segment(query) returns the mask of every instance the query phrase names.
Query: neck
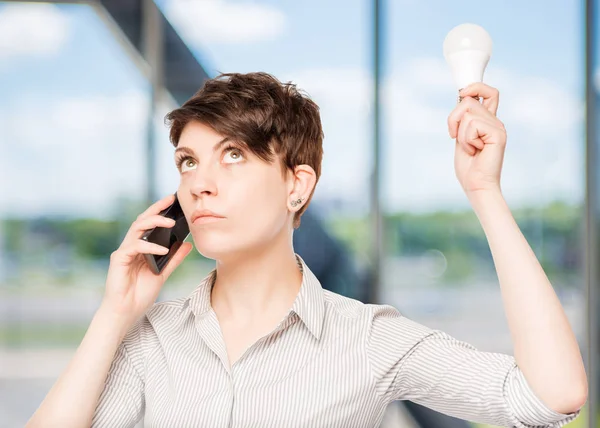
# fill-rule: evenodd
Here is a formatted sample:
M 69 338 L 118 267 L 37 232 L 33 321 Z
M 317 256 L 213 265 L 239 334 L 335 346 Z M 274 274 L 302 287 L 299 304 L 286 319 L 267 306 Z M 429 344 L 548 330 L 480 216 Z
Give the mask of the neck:
M 217 275 L 211 295 L 211 304 L 215 311 L 229 319 L 245 323 L 270 313 L 279 313 L 291 307 L 301 287 L 302 277 L 293 249 L 291 236 L 287 235 L 279 238 L 260 249 L 254 249 L 231 260 L 217 260 L 216 269 Z

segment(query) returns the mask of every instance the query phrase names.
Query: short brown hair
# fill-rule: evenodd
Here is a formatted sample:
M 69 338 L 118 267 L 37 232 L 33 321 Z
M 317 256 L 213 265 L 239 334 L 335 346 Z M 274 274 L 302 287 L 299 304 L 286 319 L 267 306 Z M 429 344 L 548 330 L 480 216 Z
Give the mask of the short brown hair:
M 270 74 L 262 72 L 244 73 L 222 73 L 214 78 L 207 80 L 199 91 L 181 106 L 166 115 L 165 122 L 170 128 L 170 141 L 176 148 L 185 125 L 192 121 L 198 121 L 208 126 L 218 133 L 246 146 L 250 151 L 265 162 L 272 163 L 275 155 L 281 158 L 282 175 L 298 165 L 305 164 L 314 168 L 317 183 L 321 174 L 323 132 L 318 105 L 305 93 L 290 82 L 284 84 Z M 300 218 L 310 202 L 314 193 L 314 188 L 303 206 L 294 216 L 293 228 L 299 228 Z

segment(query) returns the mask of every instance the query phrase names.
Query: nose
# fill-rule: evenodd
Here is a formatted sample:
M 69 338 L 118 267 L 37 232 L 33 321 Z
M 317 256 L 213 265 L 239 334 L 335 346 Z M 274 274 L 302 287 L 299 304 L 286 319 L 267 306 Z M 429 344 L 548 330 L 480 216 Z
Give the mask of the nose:
M 190 190 L 193 195 L 197 197 L 205 196 L 210 195 L 214 196 L 218 193 L 216 181 L 216 171 L 207 166 L 203 167 L 197 165 L 193 178 Z

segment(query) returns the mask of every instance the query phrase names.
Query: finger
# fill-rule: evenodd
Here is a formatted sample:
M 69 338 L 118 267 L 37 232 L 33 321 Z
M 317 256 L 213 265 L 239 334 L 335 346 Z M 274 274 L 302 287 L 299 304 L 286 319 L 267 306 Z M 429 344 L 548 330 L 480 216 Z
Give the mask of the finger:
M 475 154 L 475 150 L 476 148 L 480 150 L 483 149 L 483 141 L 480 146 L 479 143 L 471 144 L 471 141 L 473 141 L 479 137 L 477 133 L 477 127 L 473 126 L 474 118 L 471 114 L 467 113 L 461 122 L 461 126 L 458 131 L 458 138 L 462 145 L 468 149 L 467 152 L 471 154 Z
M 115 251 L 111 257 L 111 259 L 115 259 L 124 264 L 128 264 L 136 257 L 141 254 L 149 254 L 164 255 L 168 253 L 168 248 L 161 246 L 157 244 L 148 242 L 140 239 L 130 245 L 122 247 Z
M 123 241 L 134 239 L 138 239 L 140 237 L 139 230 L 133 225 L 139 221 L 145 219 L 152 215 L 158 214 L 167 208 L 174 203 L 175 199 L 175 194 L 170 194 L 154 203 L 143 212 L 137 216 L 136 220 L 135 220 L 123 239 Z M 155 226 L 151 226 L 146 229 L 150 229 Z
M 156 227 L 160 227 L 169 228 L 175 226 L 175 220 L 163 216 L 158 214 L 156 214 L 149 217 L 136 219 L 132 224 L 124 237 L 123 242 L 126 243 L 130 241 L 139 239 L 146 231 L 152 229 Z
M 475 155 L 476 151 L 473 147 L 467 144 L 461 143 L 457 138 L 456 141 L 456 145 L 458 150 L 461 150 L 472 156 Z
M 459 93 L 461 97 L 470 97 L 483 98 L 483 105 L 488 111 L 494 115 L 496 115 L 497 110 L 499 102 L 499 92 L 497 89 L 485 84 L 481 82 L 476 82 L 462 89 Z
M 494 120 L 498 120 L 496 116 L 486 108 L 484 104 L 477 99 L 470 96 L 465 98 L 475 101 L 474 103 L 470 103 L 467 111 L 471 112 L 478 116 L 486 118 L 492 121 Z
M 469 97 L 462 100 L 453 110 L 448 117 L 448 130 L 451 138 L 457 138 L 459 126 L 464 114 L 471 108 L 475 108 L 475 104 L 479 104 L 481 107 L 481 104 L 472 98 Z
M 484 148 L 484 142 L 481 137 L 486 134 L 486 130 L 489 130 L 493 125 L 485 120 L 470 113 L 466 113 L 461 123 L 461 127 L 459 129 L 459 134 L 458 138 L 460 143 L 465 147 L 472 147 L 473 150 L 469 149 L 468 151 L 474 151 L 475 148 L 481 150 Z
M 464 132 L 464 140 L 467 145 L 475 149 L 482 150 L 485 145 L 481 137 L 480 139 L 478 126 L 476 121 L 471 121 L 470 125 L 467 128 Z
M 476 152 L 475 148 L 470 145 L 466 142 L 466 133 L 470 126 L 472 120 L 472 116 L 467 112 L 463 117 L 458 128 L 456 142 L 464 151 L 470 155 L 474 155 Z
M 151 254 L 164 255 L 169 252 L 169 248 L 162 246 L 158 244 L 145 241 L 140 239 L 132 246 L 127 248 L 126 253 L 134 255 L 139 254 Z
M 142 219 L 154 214 L 158 214 L 159 213 L 173 204 L 175 200 L 175 194 L 171 194 L 157 201 L 148 207 L 145 211 L 138 215 L 137 219 Z
M 450 136 L 453 138 L 457 138 L 458 132 L 458 127 L 466 112 L 473 113 L 474 116 L 479 116 L 487 118 L 491 120 L 497 120 L 497 118 L 491 113 L 477 100 L 471 97 L 466 97 L 451 113 L 448 118 L 448 125 Z
M 188 242 L 183 242 L 171 259 L 167 263 L 163 269 L 161 273 L 163 276 L 164 280 L 166 280 L 180 263 L 188 256 L 194 246 Z
M 136 235 L 147 231 L 156 227 L 170 228 L 174 226 L 176 222 L 175 220 L 158 214 L 139 220 L 137 220 L 132 224 L 132 228 Z M 135 239 L 140 238 L 137 235 Z
M 485 141 L 490 134 L 497 128 L 496 124 L 488 119 L 477 116 L 467 113 L 460 126 L 458 141 L 466 147 L 468 146 L 482 150 L 485 145 Z

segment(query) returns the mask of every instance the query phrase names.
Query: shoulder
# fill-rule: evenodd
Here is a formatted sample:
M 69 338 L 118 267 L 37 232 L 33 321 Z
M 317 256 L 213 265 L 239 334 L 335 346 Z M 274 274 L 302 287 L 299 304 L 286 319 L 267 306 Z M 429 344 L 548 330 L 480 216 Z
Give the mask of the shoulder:
M 381 335 L 398 334 L 411 337 L 422 337 L 433 330 L 410 319 L 405 316 L 394 306 L 387 304 L 374 304 L 364 303 L 358 300 L 344 296 L 328 290 L 323 290 L 325 303 L 327 310 L 330 316 L 335 315 L 347 319 L 353 319 L 360 323 L 365 327 L 368 338 L 372 339 Z
M 328 312 L 331 312 L 342 317 L 353 319 L 358 319 L 363 317 L 364 311 L 367 305 L 358 300 L 341 295 L 329 290 L 323 289 L 323 298 Z
M 419 328 L 420 324 L 417 323 L 404 316 L 396 307 L 388 304 L 374 304 L 364 303 L 358 300 L 344 296 L 328 290 L 323 290 L 325 303 L 328 310 L 346 318 L 351 318 L 363 321 L 369 325 L 376 328 L 380 326 L 397 324 L 400 327 L 404 326 L 408 327 Z M 424 325 L 420 327 L 427 329 Z
M 412 344 L 420 340 L 434 332 L 434 330 L 407 317 L 403 314 L 394 306 L 387 304 L 369 304 L 367 310 L 367 322 L 368 324 L 367 337 L 369 344 L 376 347 L 385 347 L 390 340 L 395 340 L 398 344 L 402 343 L 403 345 Z

